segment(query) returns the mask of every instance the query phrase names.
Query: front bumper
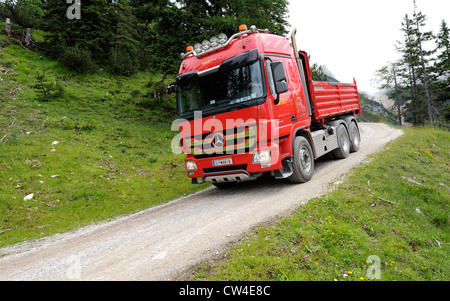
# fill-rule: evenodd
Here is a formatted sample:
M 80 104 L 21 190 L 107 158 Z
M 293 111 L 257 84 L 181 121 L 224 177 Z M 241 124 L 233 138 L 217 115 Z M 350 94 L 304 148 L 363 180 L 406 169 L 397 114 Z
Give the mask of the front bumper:
M 279 148 L 277 144 L 273 144 L 266 147 L 256 149 L 250 153 L 236 154 L 228 154 L 217 156 L 212 156 L 204 158 L 197 158 L 191 154 L 186 157 L 184 161 L 194 161 L 197 166 L 197 170 L 193 171 L 187 171 L 188 177 L 193 178 L 193 184 L 199 184 L 207 182 L 211 183 L 234 182 L 251 180 L 255 179 L 264 172 L 275 170 L 282 168 L 282 164 L 280 157 Z M 268 162 L 256 164 L 252 162 L 253 154 L 257 151 L 261 151 L 263 150 L 270 150 L 271 154 L 271 160 Z M 226 159 L 231 159 L 232 163 L 227 165 L 215 166 L 214 162 L 225 160 Z

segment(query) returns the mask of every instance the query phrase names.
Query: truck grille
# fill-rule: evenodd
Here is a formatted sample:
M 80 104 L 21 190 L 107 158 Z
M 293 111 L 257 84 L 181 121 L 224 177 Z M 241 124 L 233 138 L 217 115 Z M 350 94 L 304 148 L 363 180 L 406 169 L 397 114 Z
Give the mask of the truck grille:
M 244 126 L 222 131 L 203 134 L 185 138 L 184 142 L 193 155 L 198 158 L 222 156 L 222 155 L 239 154 L 251 152 L 256 146 L 256 125 L 249 126 Z

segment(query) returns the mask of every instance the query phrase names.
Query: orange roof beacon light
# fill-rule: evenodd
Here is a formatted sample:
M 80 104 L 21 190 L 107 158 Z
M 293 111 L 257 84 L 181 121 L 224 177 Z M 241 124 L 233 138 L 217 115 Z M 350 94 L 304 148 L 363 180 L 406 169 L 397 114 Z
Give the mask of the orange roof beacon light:
M 247 26 L 244 24 L 239 26 L 239 31 L 243 31 L 247 30 Z
M 186 48 L 186 52 L 189 52 L 194 50 L 193 46 L 187 46 Z

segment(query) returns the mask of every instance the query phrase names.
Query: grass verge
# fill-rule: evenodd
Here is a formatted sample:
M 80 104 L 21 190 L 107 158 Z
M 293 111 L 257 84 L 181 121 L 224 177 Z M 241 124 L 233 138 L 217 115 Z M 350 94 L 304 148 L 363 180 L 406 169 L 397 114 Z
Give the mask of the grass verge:
M 372 280 L 448 280 L 450 268 L 449 251 L 450 218 L 449 214 L 450 192 L 449 174 L 450 162 L 449 131 L 423 128 L 405 130 L 405 134 L 388 145 L 388 149 L 372 157 L 370 163 L 356 168 L 341 185 L 327 195 L 310 200 L 307 204 L 297 209 L 296 213 L 272 226 L 259 228 L 229 250 L 224 261 L 199 265 L 190 279 L 197 280 L 328 280 L 363 281 Z

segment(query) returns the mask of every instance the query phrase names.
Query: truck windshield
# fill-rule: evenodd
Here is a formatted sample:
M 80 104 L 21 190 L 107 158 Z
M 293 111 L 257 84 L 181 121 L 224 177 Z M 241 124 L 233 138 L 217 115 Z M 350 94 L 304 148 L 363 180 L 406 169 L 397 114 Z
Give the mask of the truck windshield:
M 222 72 L 210 73 L 193 81 L 179 86 L 178 95 L 178 113 L 181 116 L 194 111 L 205 110 L 221 107 L 243 102 L 263 96 L 263 89 L 260 63 L 258 61 L 250 65 L 242 66 L 238 68 Z

